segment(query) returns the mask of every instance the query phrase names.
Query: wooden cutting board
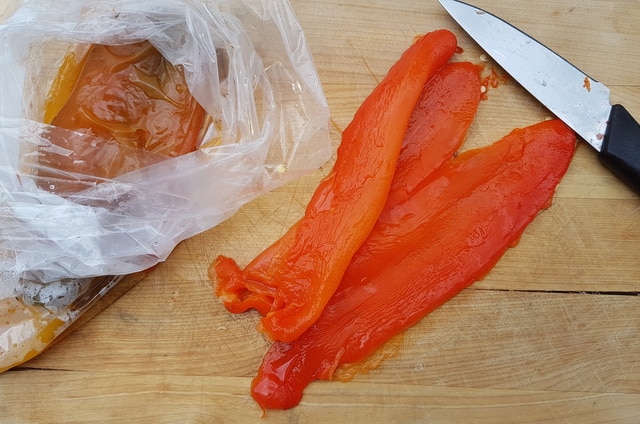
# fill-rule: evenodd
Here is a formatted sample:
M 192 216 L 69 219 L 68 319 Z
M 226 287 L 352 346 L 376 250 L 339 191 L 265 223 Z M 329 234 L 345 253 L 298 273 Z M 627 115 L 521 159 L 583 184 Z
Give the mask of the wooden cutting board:
M 478 282 L 401 336 L 398 353 L 374 371 L 348 382 L 316 382 L 309 387 L 300 406 L 292 410 L 269 412 L 265 420 L 249 395 L 249 384 L 269 343 L 255 331 L 256 315 L 231 316 L 213 296 L 207 275 L 207 266 L 219 254 L 230 255 L 244 265 L 279 236 L 299 218 L 318 181 L 330 170 L 331 162 L 316 172 L 249 203 L 227 222 L 179 245 L 169 259 L 115 301 L 127 286 L 111 295 L 112 304 L 40 356 L 0 376 L 0 421 L 10 423 L 316 423 L 428 422 L 433 423 L 640 423 L 640 198 L 604 170 L 589 147 L 582 142 L 551 206 L 528 227 L 518 246 L 510 250 L 484 280 Z M 464 52 L 457 57 L 479 63 L 486 58 L 434 0 L 291 0 L 306 34 L 332 111 L 332 141 L 338 146 L 341 131 L 350 121 L 356 109 L 416 35 L 442 27 L 454 31 Z M 612 89 L 612 101 L 624 103 L 631 113 L 640 118 L 640 3 L 636 0 L 551 0 L 506 2 L 477 0 L 477 5 L 489 9 L 532 34 Z M 511 80 L 488 92 L 469 135 L 466 148 L 488 144 L 513 129 L 544 119 L 550 114 Z M 6 16 L 17 0 L 1 0 L 0 9 Z

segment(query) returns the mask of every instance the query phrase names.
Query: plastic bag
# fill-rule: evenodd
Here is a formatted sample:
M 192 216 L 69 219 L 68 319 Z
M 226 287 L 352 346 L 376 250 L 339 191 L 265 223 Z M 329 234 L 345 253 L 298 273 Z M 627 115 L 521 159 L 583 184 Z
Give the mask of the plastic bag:
M 96 0 L 38 0 L 25 2 L 0 28 L 0 256 L 0 370 L 7 369 L 37 354 L 125 275 L 143 271 L 166 259 L 178 242 L 206 230 L 232 215 L 240 206 L 266 192 L 321 166 L 333 154 L 328 135 L 329 110 L 304 35 L 288 3 L 282 0 L 114 0 L 107 2 Z M 170 63 L 183 68 L 189 91 L 210 117 L 197 151 L 173 158 L 142 151 L 129 151 L 145 165 L 113 178 L 78 175 L 67 176 L 82 187 L 61 195 L 54 182 L 41 180 L 44 166 L 36 161 L 43 150 L 75 158 L 74 153 L 47 137 L 53 131 L 66 131 L 68 139 L 80 137 L 81 145 L 101 148 L 89 135 L 53 127 L 42 121 L 48 94 L 65 57 L 83 51 L 90 44 L 121 45 L 148 40 Z

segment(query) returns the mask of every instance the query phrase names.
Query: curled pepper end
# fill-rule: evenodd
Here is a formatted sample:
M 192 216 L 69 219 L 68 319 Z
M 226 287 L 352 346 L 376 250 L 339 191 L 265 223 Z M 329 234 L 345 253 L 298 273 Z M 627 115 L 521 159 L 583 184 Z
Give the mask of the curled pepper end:
M 246 278 L 234 260 L 220 255 L 210 266 L 208 272 L 210 280 L 215 282 L 215 293 L 222 301 L 227 310 L 232 313 L 242 313 L 250 309 L 255 309 L 263 316 L 269 313 L 273 300 L 272 296 L 248 287 L 252 285 Z

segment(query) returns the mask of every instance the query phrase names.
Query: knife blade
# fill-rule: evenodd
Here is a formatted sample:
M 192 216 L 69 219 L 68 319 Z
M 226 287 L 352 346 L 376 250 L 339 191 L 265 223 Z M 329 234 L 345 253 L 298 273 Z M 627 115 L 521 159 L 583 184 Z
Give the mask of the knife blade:
M 439 0 L 440 4 L 467 33 L 512 77 L 556 116 L 562 120 L 597 151 L 599 160 L 616 176 L 640 195 L 640 125 L 622 105 L 610 103 L 610 90 L 604 85 L 589 76 L 544 45 L 509 23 L 482 9 L 457 0 Z

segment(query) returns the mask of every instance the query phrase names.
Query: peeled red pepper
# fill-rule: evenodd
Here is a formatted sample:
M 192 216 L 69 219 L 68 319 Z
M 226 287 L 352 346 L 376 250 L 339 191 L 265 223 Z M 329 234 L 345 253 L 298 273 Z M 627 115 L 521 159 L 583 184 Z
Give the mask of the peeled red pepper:
M 374 267 L 387 266 L 387 261 L 379 264 L 370 258 L 377 253 L 381 255 L 394 247 L 393 245 L 408 239 L 412 226 L 402 225 L 393 227 L 393 221 L 406 222 L 407 217 L 402 216 L 406 210 L 402 207 L 422 186 L 427 177 L 453 156 L 462 143 L 474 118 L 482 95 L 481 90 L 480 68 L 468 62 L 446 64 L 427 82 L 413 111 L 405 136 L 387 201 L 372 231 L 352 259 L 347 272 L 361 265 L 372 271 Z M 298 402 L 304 388 L 314 377 L 309 374 L 314 363 L 312 359 L 309 368 L 302 370 L 309 381 L 301 381 L 297 387 L 294 374 L 287 375 L 292 378 L 280 383 L 290 387 L 291 396 L 287 398 L 286 389 L 280 389 L 268 400 L 263 399 L 270 396 L 268 391 L 277 389 L 279 385 L 254 387 L 254 395 L 264 408 L 284 408 L 292 406 Z M 319 322 L 301 336 L 303 341 L 309 337 L 309 333 L 323 321 L 327 312 L 323 312 Z M 346 282 L 344 278 L 336 294 L 344 290 Z M 326 307 L 331 307 L 334 301 L 332 299 Z M 315 353 L 322 355 L 322 348 Z M 276 346 L 287 346 L 277 342 Z M 268 361 L 266 356 L 263 368 Z M 353 320 L 359 319 L 353 314 Z M 260 380 L 256 378 L 254 385 Z M 294 347 L 299 342 L 293 342 Z M 387 228 L 384 223 L 390 224 Z M 388 253 L 392 256 L 396 253 Z
M 514 131 L 491 146 L 466 152 L 447 162 L 428 177 L 411 197 L 395 206 L 395 212 L 386 211 L 380 216 L 390 218 L 400 230 L 391 228 L 391 220 L 375 228 L 363 247 L 370 246 L 365 260 L 358 260 L 358 253 L 347 270 L 338 289 L 315 324 L 292 343 L 275 342 L 266 354 L 258 373 L 252 383 L 252 396 L 265 409 L 294 407 L 300 400 L 304 389 L 312 380 L 332 378 L 338 365 L 358 363 L 379 348 L 394 335 L 411 326 L 489 271 L 507 249 L 517 241 L 525 228 L 541 210 L 549 206 L 556 187 L 568 167 L 575 148 L 575 134 L 559 120 L 552 120 Z
M 411 225 L 397 225 L 412 218 L 400 207 L 421 188 L 428 176 L 453 156 L 464 140 L 477 111 L 478 106 L 482 97 L 480 72 L 481 68 L 469 62 L 447 63 L 426 85 L 414 110 L 407 130 L 386 204 L 371 232 L 352 259 L 347 271 L 360 263 L 365 262 L 367 267 L 386 265 L 369 260 L 374 251 L 389 249 L 393 243 L 411 238 Z
M 457 41 L 454 35 L 446 30 L 438 30 L 421 37 L 405 52 L 383 80 L 365 100 L 348 127 L 344 130 L 336 161 L 329 175 L 320 182 L 302 218 L 279 240 L 261 254 L 242 271 L 232 259 L 219 256 L 209 269 L 212 280 L 216 281 L 216 292 L 230 312 L 241 312 L 254 307 L 263 315 L 259 328 L 274 340 L 290 341 L 295 339 L 313 324 L 336 289 L 353 255 L 368 235 L 385 204 L 408 122 L 424 85 L 455 53 Z

